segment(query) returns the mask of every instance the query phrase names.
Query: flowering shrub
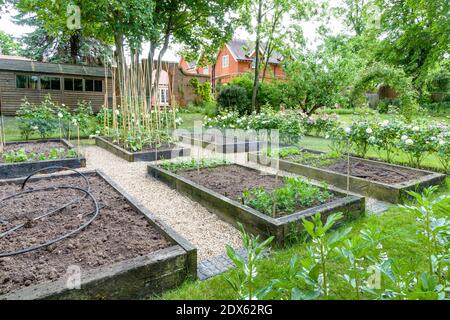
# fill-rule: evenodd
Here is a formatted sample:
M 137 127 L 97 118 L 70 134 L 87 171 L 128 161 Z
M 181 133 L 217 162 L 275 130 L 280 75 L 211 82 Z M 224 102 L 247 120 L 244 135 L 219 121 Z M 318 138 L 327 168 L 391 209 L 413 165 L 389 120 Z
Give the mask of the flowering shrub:
M 436 154 L 443 167 L 446 172 L 449 172 L 450 168 L 450 131 L 447 130 L 442 132 L 438 135 L 437 139 L 435 139 L 433 144 L 436 152 Z
M 27 140 L 30 136 L 30 135 L 36 132 L 43 138 L 49 137 L 52 131 L 54 131 L 57 127 L 56 107 L 49 94 L 39 106 L 32 106 L 25 97 L 23 100 L 21 106 L 17 112 L 17 118 L 22 136 Z
M 322 114 L 314 115 L 316 114 L 309 116 L 303 115 L 303 121 L 302 123 L 305 129 L 306 133 L 312 135 L 321 136 L 325 136 L 335 129 L 339 127 L 339 124 L 337 120 L 337 116 L 334 114 Z
M 389 163 L 392 159 L 392 156 L 395 150 L 395 147 L 397 143 L 399 133 L 402 127 L 402 123 L 396 120 L 385 120 L 376 124 L 374 130 L 374 134 L 373 144 L 379 153 L 385 152 L 386 159 Z
M 423 160 L 429 153 L 434 151 L 433 144 L 436 139 L 435 134 L 437 133 L 435 126 L 429 126 L 422 124 L 418 123 L 414 123 L 409 125 L 404 125 L 401 134 L 398 144 L 399 149 L 403 150 L 407 154 L 409 163 L 412 166 L 419 167 Z
M 375 143 L 374 129 L 371 127 L 373 126 L 368 120 L 358 119 L 351 124 L 351 126 L 345 129 L 351 141 L 354 145 L 355 150 L 357 155 L 361 157 L 365 157 L 370 145 Z
M 213 118 L 205 118 L 204 125 L 207 128 L 225 128 L 253 130 L 259 131 L 260 130 L 279 130 L 280 134 L 287 137 L 300 137 L 303 135 L 304 131 L 302 124 L 302 119 L 297 113 L 290 111 L 280 112 L 276 112 L 270 109 L 266 109 L 259 113 L 253 113 L 249 115 L 240 117 L 236 111 L 226 113 L 222 113 Z

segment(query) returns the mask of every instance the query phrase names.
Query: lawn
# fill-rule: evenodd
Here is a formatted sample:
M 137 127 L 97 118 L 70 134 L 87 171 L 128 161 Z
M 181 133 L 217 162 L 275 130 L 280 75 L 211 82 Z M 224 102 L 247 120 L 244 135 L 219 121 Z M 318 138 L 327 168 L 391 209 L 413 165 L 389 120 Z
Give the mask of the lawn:
M 347 224 L 352 227 L 351 235 L 357 235 L 362 228 L 373 227 L 382 232 L 382 244 L 389 257 L 396 260 L 400 268 L 417 272 L 425 271 L 427 251 L 422 239 L 417 235 L 415 225 L 416 221 L 415 217 L 399 211 L 395 206 L 388 211 L 380 215 L 367 214 L 363 217 Z M 178 289 L 167 293 L 158 298 L 167 299 L 236 299 L 237 295 L 228 284 L 227 279 L 236 275 L 237 270 L 233 269 L 225 273 L 204 281 L 189 281 Z M 302 256 L 307 251 L 308 242 L 299 242 L 286 249 L 273 252 L 270 256 L 259 261 L 257 265 L 258 274 L 257 279 L 258 288 L 266 287 L 272 279 L 282 278 L 287 273 L 291 257 L 295 255 Z M 335 299 L 356 299 L 355 295 L 349 286 L 338 277 L 346 270 L 340 258 L 336 257 L 331 260 L 329 268 L 331 297 Z M 447 180 L 445 185 L 436 196 L 450 192 L 450 180 Z
M 428 115 L 424 115 L 421 119 L 425 119 L 431 121 L 450 123 L 450 114 L 448 115 L 432 116 Z M 356 116 L 352 114 L 344 114 L 340 115 L 337 115 L 339 121 L 344 125 L 350 125 L 355 118 Z M 389 120 L 393 118 L 393 116 L 388 114 L 377 114 L 377 118 L 381 120 Z

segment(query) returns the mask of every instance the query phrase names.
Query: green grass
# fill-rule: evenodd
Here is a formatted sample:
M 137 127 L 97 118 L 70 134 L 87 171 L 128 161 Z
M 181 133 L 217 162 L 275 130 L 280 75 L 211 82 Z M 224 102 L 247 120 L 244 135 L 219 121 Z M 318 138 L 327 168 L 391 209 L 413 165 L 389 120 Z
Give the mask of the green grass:
M 450 123 L 450 115 L 443 115 L 437 116 L 425 115 L 421 117 L 422 121 L 424 119 L 431 121 L 434 121 Z M 338 120 L 344 125 L 350 125 L 352 122 L 357 116 L 352 114 L 344 114 L 340 115 L 337 115 Z M 377 114 L 375 119 L 384 120 L 391 120 L 395 117 L 394 116 L 389 114 Z
M 26 140 L 21 135 L 17 119 L 14 117 L 10 116 L 6 116 L 4 117 L 5 133 L 6 141 L 9 142 Z M 91 117 L 93 118 L 90 121 L 91 132 L 95 131 L 96 122 L 95 121 L 95 117 Z M 34 134 L 29 137 L 30 140 L 35 139 L 41 139 L 41 136 L 38 134 Z M 60 138 L 59 132 L 55 132 L 48 137 L 49 138 Z
M 389 257 L 396 260 L 400 268 L 417 272 L 425 271 L 427 267 L 425 262 L 428 253 L 422 239 L 417 235 L 415 227 L 415 217 L 402 212 L 394 207 L 380 215 L 367 215 L 347 224 L 353 227 L 351 235 L 356 235 L 360 230 L 372 225 L 382 232 L 383 239 L 381 242 Z M 206 299 L 237 299 L 236 295 L 228 284 L 226 279 L 236 274 L 236 268 L 205 281 L 188 281 L 176 290 L 166 293 L 158 298 L 167 299 L 191 299 L 195 300 Z M 267 286 L 272 279 L 281 278 L 287 272 L 290 260 L 293 255 L 303 256 L 309 243 L 302 242 L 282 250 L 275 251 L 270 256 L 258 262 L 258 272 L 257 281 L 258 287 Z M 329 271 L 332 297 L 336 299 L 355 299 L 355 295 L 348 286 L 338 279 L 337 275 L 346 270 L 339 257 L 329 261 Z M 450 192 L 450 180 L 447 180 L 446 186 L 442 187 L 439 194 Z
M 193 128 L 196 121 L 197 122 L 198 121 L 203 122 L 204 115 L 200 113 L 181 113 L 180 115 L 183 120 L 182 124 L 178 127 L 181 128 Z

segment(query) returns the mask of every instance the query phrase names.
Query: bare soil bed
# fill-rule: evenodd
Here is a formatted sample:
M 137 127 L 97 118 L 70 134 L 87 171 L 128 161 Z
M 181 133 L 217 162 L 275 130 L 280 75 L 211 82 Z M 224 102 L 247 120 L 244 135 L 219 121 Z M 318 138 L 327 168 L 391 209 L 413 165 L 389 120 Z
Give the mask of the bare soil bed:
M 352 176 L 388 184 L 394 184 L 413 180 L 426 174 L 422 172 L 397 167 L 393 168 L 388 165 L 368 163 L 352 158 L 350 162 L 350 175 Z M 326 169 L 344 174 L 347 174 L 347 161 L 342 161 L 342 160 L 326 167 Z
M 390 184 L 400 183 L 413 180 L 426 175 L 426 173 L 415 170 L 410 170 L 406 168 L 394 167 L 387 164 L 369 162 L 352 157 L 350 160 L 350 176 L 357 177 L 383 183 Z M 295 155 L 291 155 L 282 159 L 298 163 L 313 166 L 343 174 L 347 174 L 347 166 L 348 164 L 346 159 L 323 158 L 320 162 L 317 163 L 306 161 L 301 156 Z
M 37 142 L 17 143 L 6 144 L 4 148 L 4 152 L 17 151 L 22 149 L 28 154 L 34 153 L 37 154 L 44 154 L 48 156 L 51 149 L 63 149 L 66 151 L 68 150 L 67 146 L 61 142 L 53 141 L 35 141 Z M 0 155 L 0 163 L 4 163 L 4 158 Z
M 272 191 L 276 188 L 283 186 L 283 177 L 279 177 L 276 179 L 275 175 L 263 173 L 257 170 L 236 165 L 225 165 L 212 168 L 207 168 L 199 170 L 183 171 L 178 171 L 177 174 L 233 200 L 240 202 L 243 191 L 256 187 L 262 187 L 268 192 Z M 308 207 L 297 206 L 295 211 L 299 211 L 316 206 L 321 203 L 317 202 Z M 327 201 L 331 202 L 339 197 L 336 196 Z M 280 212 L 278 216 L 284 216 L 289 214 Z
M 77 265 L 84 271 L 141 256 L 171 246 L 170 242 L 148 222 L 145 216 L 135 211 L 124 198 L 102 179 L 94 174 L 87 177 L 90 183 L 92 195 L 97 199 L 100 209 L 98 217 L 86 228 L 70 237 L 46 247 L 26 253 L 0 258 L 0 296 L 31 285 L 53 281 L 63 277 L 69 265 Z M 94 204 L 87 198 L 75 203 L 58 213 L 33 221 L 33 218 L 80 197 L 83 193 L 73 189 L 42 191 L 28 194 L 3 202 L 0 213 L 0 252 L 9 252 L 44 243 L 77 228 L 91 218 Z M 29 182 L 26 188 L 40 188 L 52 185 L 59 186 L 64 185 L 86 187 L 85 181 L 79 176 L 53 177 L 50 183 L 48 179 Z M 19 191 L 20 185 L 10 183 L 0 188 L 0 199 Z M 22 222 L 25 226 L 2 237 L 1 234 Z

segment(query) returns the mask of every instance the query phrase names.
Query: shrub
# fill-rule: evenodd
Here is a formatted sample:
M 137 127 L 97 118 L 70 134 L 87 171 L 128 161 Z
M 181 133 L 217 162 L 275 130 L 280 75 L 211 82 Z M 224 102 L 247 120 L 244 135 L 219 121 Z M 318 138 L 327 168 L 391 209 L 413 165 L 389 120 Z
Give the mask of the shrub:
M 56 110 L 57 108 L 50 95 L 47 95 L 39 106 L 34 106 L 29 103 L 26 98 L 22 100 L 22 104 L 17 113 L 17 117 L 21 134 L 25 139 L 29 139 L 30 135 L 36 132 L 43 138 L 48 138 L 51 134 L 58 126 L 58 122 L 56 114 Z
M 365 157 L 368 151 L 370 145 L 375 142 L 374 131 L 370 122 L 362 119 L 357 119 L 359 120 L 354 121 L 349 128 L 346 128 L 346 131 L 350 139 L 354 146 L 357 155 L 361 157 Z
M 424 159 L 429 153 L 433 151 L 433 141 L 435 141 L 437 132 L 435 130 L 431 130 L 426 124 L 416 123 L 411 124 L 403 127 L 398 145 L 399 149 L 403 150 L 407 154 L 408 158 L 409 165 L 415 167 L 420 167 L 420 166 Z
M 222 88 L 218 95 L 217 100 L 218 105 L 220 111 L 235 111 L 239 113 L 239 115 L 251 114 L 251 101 L 248 99 L 246 90 L 244 88 L 234 85 L 230 85 Z
M 198 97 L 199 101 L 197 102 L 202 103 L 209 103 L 213 101 L 213 98 L 211 92 L 211 84 L 208 80 L 202 83 L 201 84 L 197 78 L 193 78 L 190 80 L 190 84 L 194 87 L 194 92 Z

